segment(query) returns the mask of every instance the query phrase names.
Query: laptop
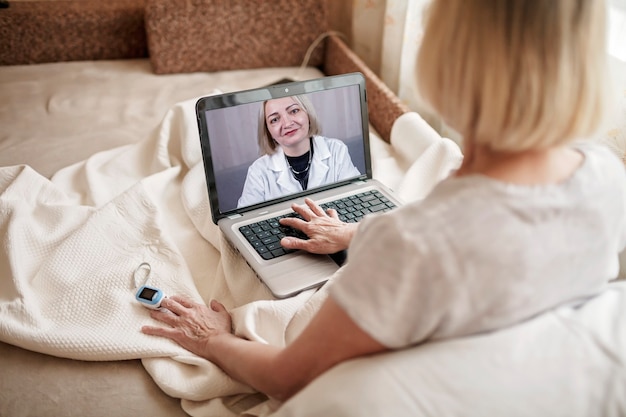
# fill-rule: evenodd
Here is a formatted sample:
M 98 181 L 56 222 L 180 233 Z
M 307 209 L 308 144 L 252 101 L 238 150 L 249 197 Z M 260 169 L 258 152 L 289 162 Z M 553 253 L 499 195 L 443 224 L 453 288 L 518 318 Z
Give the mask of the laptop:
M 340 267 L 346 254 L 319 255 L 300 251 L 286 251 L 279 243 L 282 237 L 296 232 L 280 226 L 278 219 L 285 216 L 293 216 L 292 203 L 304 204 L 304 198 L 309 197 L 325 208 L 336 208 L 344 221 L 358 221 L 366 215 L 387 211 L 400 204 L 389 189 L 372 178 L 369 138 L 369 128 L 365 79 L 359 72 L 303 81 L 283 82 L 254 89 L 199 98 L 195 106 L 212 219 L 229 241 L 240 253 L 276 298 L 284 298 L 321 285 Z M 296 103 L 295 97 L 299 98 L 297 109 L 307 114 L 310 125 L 317 124 L 318 134 L 307 138 L 313 149 L 305 159 L 300 159 L 301 166 L 296 171 L 287 159 L 288 151 L 277 150 L 271 155 L 281 155 L 269 163 L 268 156 L 262 161 L 264 145 L 259 139 L 259 126 L 276 122 L 265 114 L 272 103 Z M 328 157 L 325 161 L 327 175 L 321 181 L 316 158 Z M 294 181 L 307 169 L 308 183 Z M 279 173 L 268 170 L 272 163 L 277 166 L 288 167 Z M 288 175 L 295 178 L 284 177 L 278 180 L 273 175 Z M 285 188 L 280 186 L 287 179 Z M 290 116 L 279 116 L 286 120 Z

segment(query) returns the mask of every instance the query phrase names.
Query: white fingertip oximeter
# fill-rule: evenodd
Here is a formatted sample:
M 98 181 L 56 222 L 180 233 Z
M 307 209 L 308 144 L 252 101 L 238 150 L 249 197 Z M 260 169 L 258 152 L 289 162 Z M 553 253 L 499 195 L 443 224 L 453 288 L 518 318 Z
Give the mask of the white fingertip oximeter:
M 165 297 L 164 293 L 160 289 L 145 285 L 138 289 L 135 295 L 136 300 L 146 307 L 152 309 L 160 309 L 161 303 Z

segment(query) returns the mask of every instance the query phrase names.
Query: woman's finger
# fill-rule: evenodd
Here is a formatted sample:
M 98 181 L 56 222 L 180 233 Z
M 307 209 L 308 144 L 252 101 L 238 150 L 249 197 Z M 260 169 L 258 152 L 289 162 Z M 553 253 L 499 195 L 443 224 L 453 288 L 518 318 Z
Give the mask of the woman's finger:
M 179 318 L 179 316 L 174 313 L 168 308 L 165 310 L 162 309 L 150 311 L 150 316 L 154 319 L 158 321 L 168 325 L 175 328 L 176 323 Z
M 144 325 L 146 326 L 142 326 L 141 331 L 145 334 L 155 336 L 167 337 L 171 334 L 170 333 L 166 328 L 160 327 L 152 326 Z
M 184 307 L 188 308 L 192 308 L 195 304 L 192 300 L 184 296 L 178 295 L 174 295 L 170 297 L 170 298 L 174 300 Z
M 318 216 L 325 216 L 326 214 L 322 208 L 312 200 L 309 198 L 305 198 L 305 202 L 306 204 L 313 213 Z
M 283 237 L 280 241 L 281 246 L 282 246 L 287 249 L 299 250 L 304 249 L 303 243 L 305 242 L 304 240 L 292 237 Z
M 310 209 L 309 210 L 307 206 L 294 204 L 292 206 L 293 211 L 300 215 L 301 217 L 307 221 L 311 220 L 312 214 L 312 213 Z
M 173 296 L 169 297 L 165 297 L 161 303 L 161 307 L 167 309 L 172 313 L 178 316 L 183 315 L 188 307 L 184 305 L 185 301 L 181 302 L 181 297 L 177 296 Z
M 214 299 L 213 298 L 210 302 L 210 308 L 214 311 L 218 313 L 220 313 L 226 311 L 228 311 L 227 310 L 223 304 L 218 301 Z
M 339 220 L 339 217 L 337 211 L 334 209 L 328 209 L 326 212 L 327 215 L 332 218 L 335 219 Z
M 291 217 L 287 217 L 287 218 L 280 219 L 279 223 L 285 226 L 286 226 L 298 229 L 298 230 L 302 230 L 302 228 L 306 226 L 307 222 L 303 220 L 296 218 Z

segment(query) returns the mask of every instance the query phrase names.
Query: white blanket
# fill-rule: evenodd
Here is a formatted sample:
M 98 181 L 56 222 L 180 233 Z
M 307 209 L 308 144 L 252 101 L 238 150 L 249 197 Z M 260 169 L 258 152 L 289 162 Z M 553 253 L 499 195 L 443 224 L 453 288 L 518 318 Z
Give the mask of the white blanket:
M 141 358 L 148 372 L 165 392 L 183 400 L 183 408 L 192 415 L 235 415 L 246 410 L 259 416 L 271 412 L 275 406 L 247 387 L 230 379 L 211 363 L 188 352 L 169 340 L 147 336 L 140 332 L 141 325 L 152 322 L 147 310 L 134 301 L 135 281 L 132 274 L 140 263 L 149 262 L 153 268 L 150 283 L 171 294 L 184 293 L 204 303 L 215 297 L 232 310 L 236 332 L 249 338 L 282 346 L 297 336 L 324 297 L 324 291 L 308 291 L 287 300 L 275 300 L 245 263 L 225 241 L 211 220 L 197 131 L 193 99 L 172 107 L 156 130 L 142 142 L 95 154 L 85 161 L 61 170 L 49 180 L 25 165 L 0 168 L 0 227 L 2 231 L 0 255 L 0 340 L 35 351 L 62 357 L 93 361 Z M 373 143 L 374 175 L 398 191 L 400 197 L 408 201 L 421 197 L 460 163 L 461 154 L 454 142 L 441 138 L 416 115 L 410 113 L 399 118 L 392 134 L 393 148 L 374 138 Z

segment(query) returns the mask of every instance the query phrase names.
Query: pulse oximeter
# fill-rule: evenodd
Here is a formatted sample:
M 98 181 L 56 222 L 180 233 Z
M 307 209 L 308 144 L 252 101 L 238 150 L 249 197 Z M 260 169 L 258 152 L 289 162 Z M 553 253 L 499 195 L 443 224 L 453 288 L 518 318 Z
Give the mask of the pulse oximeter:
M 161 303 L 165 297 L 164 293 L 160 289 L 145 285 L 138 289 L 135 295 L 136 300 L 146 307 L 152 309 L 160 309 Z

